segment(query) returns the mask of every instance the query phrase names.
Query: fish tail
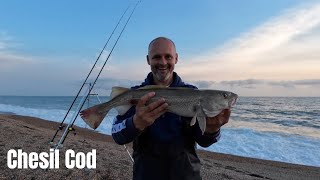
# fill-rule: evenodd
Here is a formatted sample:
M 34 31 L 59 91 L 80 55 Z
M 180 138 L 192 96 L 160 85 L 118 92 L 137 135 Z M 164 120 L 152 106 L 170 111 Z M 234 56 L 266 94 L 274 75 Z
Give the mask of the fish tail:
M 80 114 L 81 117 L 87 125 L 88 124 L 91 128 L 95 129 L 98 128 L 101 123 L 111 108 L 112 107 L 106 106 L 103 109 L 103 111 L 101 111 L 101 104 L 94 106 L 87 109 L 81 111 Z
M 90 126 L 91 128 L 96 129 L 101 123 L 110 110 L 114 107 L 115 107 L 119 114 L 122 115 L 130 109 L 132 105 L 131 104 L 127 104 L 119 105 L 118 104 L 116 97 L 117 97 L 126 92 L 130 90 L 128 88 L 118 87 L 114 87 L 113 86 L 112 91 L 110 96 L 111 100 L 105 103 L 99 104 L 84 110 L 80 112 L 80 115 L 84 122 Z

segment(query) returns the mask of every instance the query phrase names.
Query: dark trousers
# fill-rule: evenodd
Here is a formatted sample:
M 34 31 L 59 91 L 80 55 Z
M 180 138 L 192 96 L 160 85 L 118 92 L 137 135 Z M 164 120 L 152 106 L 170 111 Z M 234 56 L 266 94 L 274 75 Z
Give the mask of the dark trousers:
M 171 158 L 165 157 L 157 156 L 146 153 L 134 153 L 134 159 L 135 161 L 133 169 L 133 180 L 192 180 L 201 180 L 200 171 L 200 162 L 199 158 L 195 155 L 188 152 L 182 152 L 175 157 L 169 157 Z

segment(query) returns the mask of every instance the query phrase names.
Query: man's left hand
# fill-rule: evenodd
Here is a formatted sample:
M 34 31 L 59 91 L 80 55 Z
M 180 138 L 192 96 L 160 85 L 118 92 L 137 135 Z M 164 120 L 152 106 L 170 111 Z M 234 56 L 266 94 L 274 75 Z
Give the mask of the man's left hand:
M 206 120 L 206 128 L 205 132 L 208 133 L 214 133 L 218 132 L 218 131 L 224 124 L 228 123 L 231 112 L 231 110 L 230 109 L 226 109 L 221 112 L 221 113 L 214 117 L 207 117 Z

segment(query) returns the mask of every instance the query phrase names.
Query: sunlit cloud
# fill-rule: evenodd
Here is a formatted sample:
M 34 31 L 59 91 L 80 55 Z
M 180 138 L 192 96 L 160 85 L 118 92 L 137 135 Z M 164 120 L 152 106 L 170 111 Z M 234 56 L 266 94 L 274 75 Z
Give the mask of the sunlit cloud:
M 282 87 L 291 88 L 295 88 L 301 86 L 311 86 L 309 87 L 315 86 L 319 86 L 320 88 L 320 79 L 308 79 L 304 80 L 286 81 L 275 81 L 271 80 L 255 79 L 248 79 L 244 80 L 240 80 L 222 81 L 218 82 L 210 81 L 191 81 L 200 88 L 210 88 L 214 87 L 218 85 L 221 85 L 233 87 L 253 88 L 256 88 L 261 85 L 267 85 L 274 88 L 278 86 Z
M 298 8 L 287 10 L 278 16 L 272 18 L 234 39 L 228 41 L 222 45 L 202 54 L 185 59 L 177 64 L 175 69 L 186 82 L 196 85 L 201 89 L 209 88 L 214 89 L 230 90 L 242 96 L 278 95 L 291 96 L 320 96 L 320 73 L 319 69 L 320 65 L 320 3 L 305 5 Z M 50 91 L 40 91 L 44 94 L 57 93 L 56 87 L 60 88 L 60 94 L 64 94 L 69 89 L 68 94 L 72 94 L 79 88 L 99 54 L 85 57 L 48 57 L 36 57 L 36 55 L 27 55 L 15 50 L 15 46 L 24 45 L 6 32 L 0 30 L 0 79 L 4 86 L 13 89 L 17 87 L 36 87 L 42 85 L 49 87 Z M 108 91 L 114 86 L 130 87 L 141 83 L 151 69 L 146 62 L 144 57 L 132 57 L 132 59 L 121 61 L 115 55 L 110 58 L 101 75 L 96 86 L 96 90 Z M 110 51 L 104 50 L 99 62 L 93 72 L 93 78 L 97 75 Z M 4 94 L 11 94 L 8 88 Z M 17 85 L 13 87 L 12 82 Z
M 189 80 L 221 81 L 225 80 L 254 79 L 283 80 L 312 79 L 316 79 L 320 77 L 320 73 L 319 69 L 320 65 L 320 48 L 319 44 L 320 40 L 320 3 L 309 5 L 288 10 L 283 13 L 279 16 L 273 18 L 235 39 L 231 40 L 220 47 L 216 48 L 211 51 L 192 58 L 177 67 L 177 71 Z
M 302 96 L 300 97 L 309 96 L 319 96 L 320 83 L 320 79 L 299 80 L 291 81 L 277 81 L 273 80 L 253 79 L 248 79 L 246 80 L 218 81 L 188 81 L 188 83 L 196 86 L 200 89 L 214 89 L 231 91 L 238 94 L 240 96 Z M 110 95 L 111 89 L 112 87 L 117 86 L 130 88 L 130 87 L 138 85 L 142 83 L 142 80 L 125 79 L 117 78 L 102 78 L 97 81 L 97 83 L 92 91 L 101 95 Z M 84 82 L 80 81 L 74 81 L 72 84 L 75 89 L 79 87 Z M 91 79 L 88 81 L 93 82 L 93 80 Z
M 22 55 L 18 55 L 14 53 L 8 52 L 0 52 L 0 69 L 3 70 L 10 71 L 15 68 L 24 66 L 24 65 L 28 64 L 32 65 L 31 64 L 35 63 L 35 61 L 33 58 L 24 56 Z
M 4 31 L 0 31 L 0 51 L 8 48 L 10 40 L 13 39 Z
M 31 65 L 35 63 L 35 59 L 29 56 L 17 53 L 13 51 L 16 46 L 21 43 L 19 43 L 14 41 L 14 39 L 12 36 L 8 35 L 8 33 L 4 31 L 0 31 L 0 70 L 5 71 L 10 71 L 15 68 L 24 66 L 27 64 L 31 64 Z

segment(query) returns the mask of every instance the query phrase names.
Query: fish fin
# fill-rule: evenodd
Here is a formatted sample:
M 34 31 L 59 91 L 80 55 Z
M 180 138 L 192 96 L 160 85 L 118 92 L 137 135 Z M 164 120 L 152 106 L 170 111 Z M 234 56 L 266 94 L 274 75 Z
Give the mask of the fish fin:
M 216 111 L 209 110 L 205 108 L 203 108 L 203 110 L 204 114 L 208 117 L 214 117 L 221 113 L 223 111 L 221 110 L 214 110 Z
M 122 87 L 112 87 L 112 91 L 110 97 L 112 99 L 130 90 L 130 89 Z
M 206 127 L 206 117 L 204 116 L 199 116 L 198 115 L 197 120 L 199 124 L 199 126 L 201 130 L 202 134 L 204 134 Z
M 184 87 L 173 87 L 169 89 L 182 90 L 195 90 L 195 91 L 199 89 L 195 89 Z
M 124 105 L 115 107 L 115 108 L 118 112 L 119 115 L 123 115 L 133 106 L 130 104 L 126 105 Z
M 166 86 L 158 85 L 149 85 L 145 86 L 137 89 L 157 89 L 162 88 L 163 89 L 168 88 Z
M 185 87 L 169 87 L 161 85 L 149 85 L 145 86 L 137 89 L 150 89 L 148 90 L 157 89 L 162 89 L 177 90 L 193 90 L 193 89 Z
M 197 111 L 196 113 L 193 117 L 190 123 L 190 126 L 192 126 L 196 123 L 197 117 Z
M 91 128 L 96 129 L 100 125 L 104 118 L 107 114 L 109 110 L 105 111 L 102 112 L 98 110 L 101 109 L 102 104 L 100 104 L 95 106 L 94 106 L 87 109 L 81 111 L 80 114 L 81 117 L 87 125 L 88 124 Z
M 192 119 L 190 123 L 190 126 L 193 126 L 196 122 L 198 114 L 204 114 L 200 112 L 203 110 L 201 110 L 201 106 L 200 105 L 196 105 L 194 108 L 195 110 L 195 114 Z

